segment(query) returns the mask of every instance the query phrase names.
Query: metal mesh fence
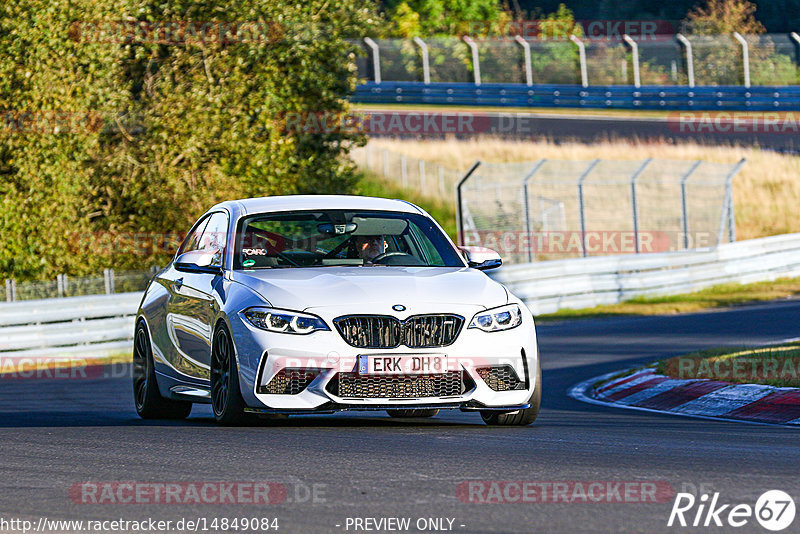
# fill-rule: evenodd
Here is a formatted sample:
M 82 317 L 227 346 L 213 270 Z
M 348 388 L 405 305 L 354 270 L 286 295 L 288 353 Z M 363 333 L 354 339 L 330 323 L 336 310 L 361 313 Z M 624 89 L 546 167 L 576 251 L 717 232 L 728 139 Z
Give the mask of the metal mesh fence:
M 425 41 L 429 51 L 429 60 L 430 78 L 432 83 L 443 82 L 470 82 L 474 81 L 470 51 L 464 42 L 456 38 L 443 39 L 430 39 Z
M 528 41 L 531 51 L 531 61 L 532 81 L 536 84 L 581 84 L 579 56 L 578 51 L 572 42 L 565 40 L 563 41 Z
M 380 41 L 381 72 L 383 79 L 394 81 L 423 81 L 422 66 L 419 47 L 409 40 L 394 39 Z
M 403 188 L 417 191 L 430 197 L 439 198 L 451 198 L 463 173 L 438 164 L 367 144 L 365 147 L 358 147 L 351 150 L 351 157 L 356 164 L 365 169 L 385 178 Z
M 6 279 L 4 285 L 0 289 L 0 301 L 8 302 L 39 299 L 120 293 L 143 291 L 154 274 L 159 270 L 156 266 L 148 270 L 137 270 L 115 271 L 111 269 L 105 270 L 103 274 L 98 276 L 74 277 L 59 274 L 55 280 L 19 282 L 12 279 Z
M 526 70 L 530 69 L 532 84 L 573 84 L 582 83 L 578 46 L 568 39 L 527 40 L 530 50 L 530 64 L 526 64 L 524 47 L 512 38 L 475 40 L 478 50 L 477 66 L 482 83 L 526 83 Z M 788 85 L 800 83 L 800 37 L 791 34 L 744 35 L 748 48 L 751 85 Z M 697 36 L 689 35 L 695 85 L 743 85 L 744 79 L 743 45 L 731 35 Z M 637 38 L 641 83 L 645 85 L 688 85 L 688 59 L 690 50 L 675 36 L 660 35 L 652 38 Z M 591 85 L 625 85 L 633 83 L 633 56 L 630 47 L 620 39 L 583 39 L 586 52 L 587 81 Z M 428 66 L 431 82 L 474 82 L 476 67 L 470 48 L 464 40 L 454 37 L 423 40 L 428 50 Z M 424 59 L 419 44 L 410 40 L 389 39 L 376 41 L 379 49 L 379 66 L 382 81 L 424 81 Z M 364 48 L 365 57 L 359 57 L 356 65 L 361 79 L 375 79 L 371 50 Z
M 542 160 L 534 162 L 502 164 L 481 164 L 461 185 L 459 193 L 461 243 L 491 248 L 498 251 L 506 263 L 522 263 L 537 260 L 596 255 L 657 252 L 706 247 L 735 240 L 735 231 L 731 181 L 744 162 L 733 164 L 649 159 L 644 161 L 576 161 Z
M 800 62 L 800 44 L 787 35 L 757 35 L 753 36 L 744 36 L 749 45 L 751 84 L 756 85 L 797 85 L 800 81 L 800 71 L 797 66 Z
M 688 80 L 686 62 L 686 55 L 678 40 L 671 38 L 659 38 L 657 39 L 637 39 L 640 65 L 641 81 L 642 85 L 688 85 Z
M 626 85 L 632 83 L 632 68 L 628 50 L 622 41 L 602 39 L 598 40 L 585 40 L 587 72 L 589 83 L 596 85 Z
M 691 44 L 693 53 L 695 81 L 696 85 L 742 85 L 744 81 L 742 47 L 733 37 L 724 35 L 718 36 L 690 36 L 689 40 Z
M 477 42 L 482 83 L 525 83 L 524 59 L 521 46 L 513 40 L 485 40 Z

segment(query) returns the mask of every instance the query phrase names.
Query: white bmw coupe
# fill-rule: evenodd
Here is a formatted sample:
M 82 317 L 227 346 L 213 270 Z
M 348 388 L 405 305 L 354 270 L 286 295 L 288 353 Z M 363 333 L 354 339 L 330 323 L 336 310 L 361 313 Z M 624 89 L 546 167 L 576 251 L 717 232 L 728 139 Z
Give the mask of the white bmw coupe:
M 353 196 L 286 196 L 229 201 L 214 206 L 194 224 L 172 262 L 152 279 L 144 295 L 135 324 L 133 379 L 135 407 L 142 418 L 185 418 L 194 403 L 211 403 L 215 419 L 222 424 L 237 424 L 252 414 L 283 415 L 328 413 L 346 410 L 384 410 L 394 417 L 432 417 L 441 409 L 476 410 L 489 425 L 528 425 L 537 418 L 541 396 L 541 372 L 533 317 L 523 303 L 482 271 L 500 266 L 500 256 L 486 249 L 457 248 L 427 212 L 405 201 Z

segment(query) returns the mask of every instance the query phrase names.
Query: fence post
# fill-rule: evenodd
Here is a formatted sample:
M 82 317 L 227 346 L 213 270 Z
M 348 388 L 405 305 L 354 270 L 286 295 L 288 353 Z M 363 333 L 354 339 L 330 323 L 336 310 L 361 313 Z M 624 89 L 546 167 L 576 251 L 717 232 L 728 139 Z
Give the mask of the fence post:
M 574 35 L 570 35 L 570 39 L 578 46 L 579 50 L 580 69 L 581 75 L 581 82 L 583 87 L 588 87 L 588 73 L 586 56 L 585 47 L 585 43 L 581 39 Z
M 532 237 L 532 233 L 529 206 L 529 194 L 528 185 L 529 181 L 538 171 L 547 160 L 545 159 L 541 159 L 534 164 L 534 166 L 527 175 L 523 178 L 523 187 L 526 233 L 528 240 L 528 258 L 529 262 L 533 262 Z
M 474 75 L 474 84 L 477 86 L 481 85 L 481 76 L 479 60 L 479 53 L 477 45 L 469 36 L 465 35 L 463 37 L 464 42 L 470 47 L 472 55 L 472 60 Z
M 427 44 L 419 37 L 414 37 L 413 42 L 417 44 L 420 48 L 422 57 L 423 71 L 423 81 L 425 85 L 430 84 L 430 75 L 429 56 Z
M 105 294 L 111 294 L 110 280 L 109 269 L 107 268 L 103 270 L 104 282 L 104 286 Z
M 403 188 L 407 188 L 407 158 L 406 154 L 401 154 L 401 183 Z
M 686 59 L 688 82 L 689 87 L 695 87 L 693 59 L 692 45 L 690 41 L 682 34 L 678 33 L 676 37 L 684 46 L 686 50 Z
M 369 37 L 366 37 L 362 40 L 372 49 L 373 66 L 374 82 L 379 85 L 382 81 L 381 77 L 380 56 L 380 52 L 378 44 L 374 40 Z
M 590 164 L 586 170 L 581 175 L 578 180 L 578 189 L 579 211 L 581 234 L 581 240 L 582 256 L 586 258 L 587 254 L 585 236 L 586 235 L 585 214 L 585 208 L 583 190 L 583 183 L 595 167 L 600 161 L 600 159 L 595 159 Z
M 463 211 L 462 187 L 475 171 L 481 164 L 481 160 L 476 160 L 459 181 L 456 187 L 456 204 L 457 202 L 456 210 L 458 234 L 457 239 L 459 245 L 464 245 L 464 226 L 462 209 Z
M 388 149 L 383 149 L 383 171 L 384 177 L 389 177 L 389 156 Z
M 13 302 L 17 300 L 15 279 L 5 279 L 6 299 L 7 302 Z
M 57 295 L 59 298 L 64 297 L 64 292 L 65 290 L 64 285 L 63 274 L 58 274 L 56 279 L 57 285 Z
M 629 44 L 632 50 L 633 69 L 634 81 L 634 86 L 639 89 L 641 85 L 640 72 L 639 58 L 638 49 L 638 44 L 628 35 L 624 33 L 623 38 L 625 42 Z
M 689 178 L 700 165 L 703 162 L 698 159 L 684 175 L 681 179 L 680 185 L 681 191 L 682 217 L 682 224 L 684 248 L 685 250 L 689 250 L 689 236 L 688 213 L 686 188 L 686 184 Z
M 792 32 L 791 31 L 790 36 L 795 42 L 796 54 L 796 63 L 800 64 L 800 35 L 796 32 Z
M 718 234 L 717 245 L 720 245 L 726 222 L 729 226 L 729 239 L 732 235 L 735 240 L 735 228 L 731 231 L 731 225 L 735 223 L 735 215 L 727 212 L 733 208 L 733 204 L 732 183 L 735 176 L 739 172 L 746 162 L 746 158 L 742 158 L 725 178 L 725 194 L 722 207 Z
M 733 35 L 736 39 L 742 46 L 743 69 L 744 73 L 744 85 L 746 88 L 750 88 L 750 77 L 749 54 L 749 47 L 747 42 L 743 36 L 739 32 L 734 32 Z
M 425 183 L 426 179 L 425 172 L 425 161 L 421 159 L 419 161 L 420 189 L 420 191 L 423 192 L 425 191 Z
M 443 198 L 446 194 L 445 190 L 444 169 L 440 164 L 438 167 L 439 187 L 440 193 Z
M 524 59 L 525 69 L 526 85 L 531 86 L 533 85 L 532 72 L 532 65 L 531 58 L 530 43 L 519 35 L 514 38 L 523 48 Z
M 639 227 L 636 190 L 636 181 L 653 159 L 649 158 L 643 162 L 643 163 L 630 178 L 631 195 L 632 203 L 633 225 L 634 229 L 635 251 L 638 255 L 640 251 L 639 236 Z
M 115 293 L 115 273 L 114 269 L 109 269 L 109 281 L 110 291 L 112 294 Z

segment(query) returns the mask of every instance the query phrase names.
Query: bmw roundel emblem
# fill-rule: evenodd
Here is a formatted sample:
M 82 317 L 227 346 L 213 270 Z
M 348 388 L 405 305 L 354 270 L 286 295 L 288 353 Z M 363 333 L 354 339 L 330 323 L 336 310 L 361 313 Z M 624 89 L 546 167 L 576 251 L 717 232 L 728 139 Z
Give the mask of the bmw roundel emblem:
M 394 311 L 401 312 L 406 310 L 406 307 L 402 305 L 398 304 L 393 306 L 392 307 L 392 308 Z

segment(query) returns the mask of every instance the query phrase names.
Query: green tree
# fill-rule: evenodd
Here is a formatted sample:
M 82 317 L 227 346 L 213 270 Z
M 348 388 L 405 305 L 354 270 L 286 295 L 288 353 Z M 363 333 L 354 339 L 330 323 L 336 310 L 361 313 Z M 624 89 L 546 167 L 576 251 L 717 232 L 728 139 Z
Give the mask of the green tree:
M 397 37 L 431 36 L 486 35 L 495 32 L 509 21 L 511 16 L 499 0 L 390 0 L 383 2 L 390 22 L 391 32 Z
M 751 83 L 755 85 L 783 85 L 797 83 L 799 76 L 798 69 L 789 55 L 779 54 L 774 43 L 770 37 L 760 35 L 765 32 L 765 28 L 755 17 L 756 5 L 748 0 L 709 0 L 703 5 L 698 6 L 689 12 L 685 21 L 696 42 L 695 51 L 695 73 L 698 84 L 741 85 L 743 78 L 743 66 L 741 45 L 730 36 L 735 32 L 743 34 L 750 44 L 750 61 Z
M 0 268 L 7 277 L 52 277 L 55 272 L 82 274 L 104 267 L 141 267 L 167 259 L 163 251 L 132 255 L 106 245 L 108 240 L 85 238 L 85 234 L 117 236 L 143 232 L 170 233 L 185 231 L 189 223 L 217 200 L 243 196 L 351 191 L 356 181 L 355 169 L 345 156 L 352 145 L 363 142 L 361 134 L 335 128 L 323 131 L 285 128 L 287 114 L 310 116 L 348 112 L 347 97 L 355 86 L 354 47 L 347 40 L 365 34 L 379 18 L 368 0 L 290 2 L 286 0 L 145 1 L 141 0 L 24 0 L 0 6 L 0 109 L 38 113 L 57 109 L 104 117 L 104 127 L 30 133 L 4 133 L 0 138 L 3 203 L 0 212 Z M 98 42 L 75 32 L 75 21 L 220 21 L 274 24 L 267 40 L 203 39 L 164 42 L 153 39 Z

